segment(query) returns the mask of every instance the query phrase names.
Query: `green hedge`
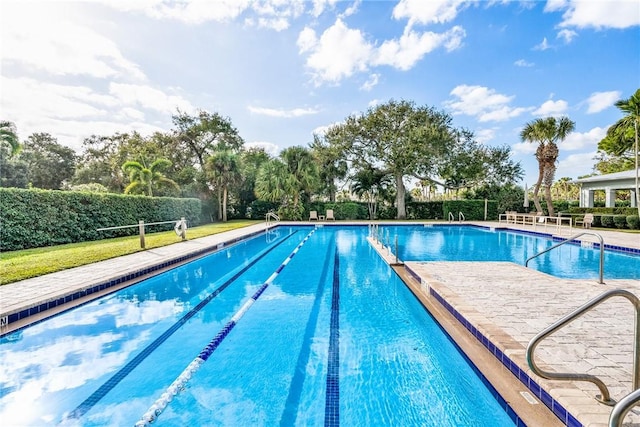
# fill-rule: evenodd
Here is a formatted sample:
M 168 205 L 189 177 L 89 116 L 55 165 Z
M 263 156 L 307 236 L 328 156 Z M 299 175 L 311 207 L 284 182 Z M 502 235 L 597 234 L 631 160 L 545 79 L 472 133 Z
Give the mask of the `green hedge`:
M 447 219 L 449 211 L 453 213 L 457 221 L 459 212 L 462 212 L 466 220 L 484 220 L 484 200 L 461 200 L 457 201 L 407 202 L 406 207 L 407 220 L 424 220 Z M 351 220 L 369 220 L 367 203 L 355 202 L 340 202 L 336 203 L 314 202 L 308 206 L 306 214 L 307 219 L 309 211 L 314 210 L 323 215 L 327 209 L 334 209 L 336 219 Z M 377 220 L 394 220 L 398 214 L 395 206 L 384 206 L 378 203 L 377 210 Z M 498 216 L 497 208 L 498 202 L 489 200 L 487 220 L 496 220 Z
M 459 213 L 462 213 L 467 221 L 481 221 L 485 219 L 484 213 L 485 209 L 485 200 L 452 200 L 452 201 L 443 201 L 443 219 L 448 219 L 450 211 L 452 213 L 456 221 L 459 219 Z M 497 209 L 498 203 L 495 201 L 489 200 L 487 203 L 487 220 L 498 220 L 498 215 Z
M 569 210 L 570 213 L 576 213 L 580 214 L 589 213 L 597 214 L 618 215 L 637 215 L 637 209 L 628 207 L 614 207 L 610 208 L 602 207 L 571 207 Z
M 611 228 L 636 230 L 640 229 L 640 220 L 637 214 L 637 209 L 628 207 L 615 207 L 611 208 L 601 207 L 594 207 L 590 208 L 582 207 L 574 207 L 569 210 L 570 213 L 579 218 L 585 213 L 593 213 L 594 215 L 593 227 Z
M 0 250 L 7 251 L 70 243 L 137 234 L 139 230 L 135 227 L 108 231 L 95 231 L 99 228 L 137 224 L 140 219 L 146 222 L 159 222 L 186 218 L 190 226 L 198 225 L 200 221 L 201 207 L 200 199 L 160 198 L 100 193 L 70 192 L 32 189 L 0 188 Z M 147 227 L 148 232 L 172 228 L 171 223 L 163 226 Z

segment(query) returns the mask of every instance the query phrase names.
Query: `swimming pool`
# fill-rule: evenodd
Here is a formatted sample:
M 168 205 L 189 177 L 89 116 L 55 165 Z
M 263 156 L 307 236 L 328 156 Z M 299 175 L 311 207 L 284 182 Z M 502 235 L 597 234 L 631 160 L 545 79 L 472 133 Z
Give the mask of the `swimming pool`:
M 161 413 L 154 425 L 418 425 L 429 426 L 514 425 L 512 421 L 486 385 L 418 301 L 366 241 L 367 227 L 279 227 L 274 234 L 257 236 L 1 338 L 0 343 L 0 419 L 12 425 L 136 425 L 199 354 L 209 355 Z M 249 300 L 256 301 L 240 317 Z
M 537 254 L 559 242 L 542 236 L 504 230 L 495 230 L 474 226 L 449 225 L 423 226 L 425 225 L 410 226 L 380 225 L 378 234 L 391 242 L 395 253 L 395 238 L 398 238 L 398 258 L 403 261 L 510 261 L 523 266 L 527 258 Z M 530 261 L 529 267 L 557 277 L 581 279 L 597 279 L 599 275 L 599 262 L 600 252 L 599 247 L 582 247 L 576 244 L 565 244 Z M 604 259 L 604 279 L 640 279 L 640 256 L 629 253 L 605 250 Z

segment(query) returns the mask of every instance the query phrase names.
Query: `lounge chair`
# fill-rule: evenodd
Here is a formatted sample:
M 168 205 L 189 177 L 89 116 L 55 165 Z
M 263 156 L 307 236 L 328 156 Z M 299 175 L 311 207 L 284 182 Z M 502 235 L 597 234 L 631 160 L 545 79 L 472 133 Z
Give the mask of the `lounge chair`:
M 582 219 L 577 219 L 575 223 L 576 227 L 577 226 L 582 223 L 583 228 L 591 228 L 594 218 L 593 214 L 589 213 L 586 213 Z
M 334 212 L 332 209 L 328 209 L 326 212 L 326 221 L 331 220 L 335 221 Z
M 318 220 L 318 216 L 317 211 L 310 211 L 309 221 L 316 220 L 316 221 Z

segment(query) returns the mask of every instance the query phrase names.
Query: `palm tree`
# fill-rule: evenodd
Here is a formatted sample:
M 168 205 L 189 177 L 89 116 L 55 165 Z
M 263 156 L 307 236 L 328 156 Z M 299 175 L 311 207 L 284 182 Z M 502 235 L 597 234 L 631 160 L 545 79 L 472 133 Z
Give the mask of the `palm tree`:
M 619 135 L 622 139 L 632 128 L 634 136 L 633 142 L 634 146 L 635 168 L 635 200 L 638 211 L 640 217 L 640 192 L 638 171 L 639 165 L 639 140 L 638 130 L 640 119 L 640 89 L 638 89 L 631 97 L 617 101 L 614 105 L 627 115 L 617 122 L 608 130 L 614 135 Z
M 534 120 L 525 124 L 521 132 L 520 136 L 523 141 L 535 143 L 539 144 L 535 154 L 539 167 L 539 175 L 535 187 L 533 197 L 537 211 L 542 211 L 538 195 L 541 185 L 545 184 L 545 199 L 547 204 L 548 212 L 550 216 L 554 215 L 551 193 L 551 188 L 554 179 L 556 168 L 556 163 L 559 152 L 556 142 L 564 140 L 575 128 L 575 123 L 566 117 L 554 118 L 556 117 L 548 117 Z
M 260 166 L 256 179 L 255 190 L 256 195 L 259 199 L 272 202 L 286 202 L 286 197 L 293 192 L 293 184 L 286 165 L 278 159 L 271 159 Z
M 365 199 L 368 205 L 369 217 L 372 221 L 376 218 L 377 204 L 382 194 L 388 187 L 392 185 L 392 177 L 376 168 L 366 167 L 356 172 L 352 179 L 351 191 L 357 195 L 362 199 Z
M 132 161 L 128 161 L 123 164 L 122 168 L 124 172 L 129 174 L 130 184 L 124 190 L 125 194 L 135 193 L 142 194 L 149 196 L 153 196 L 153 189 L 159 187 L 170 187 L 176 190 L 180 190 L 178 184 L 164 175 L 161 171 L 167 168 L 173 163 L 166 159 L 156 159 L 148 168 L 144 162 Z
M 319 173 L 313 156 L 309 150 L 300 146 L 293 146 L 283 150 L 280 156 L 287 166 L 287 169 L 291 176 L 290 178 L 293 186 L 292 197 L 293 195 L 293 207 L 297 208 L 299 204 L 299 199 L 302 194 L 310 195 L 313 190 L 319 185 Z
M 11 148 L 11 155 L 15 155 L 20 151 L 21 145 L 20 145 L 15 124 L 9 121 L 0 121 L 0 141 L 9 144 Z
M 228 150 L 224 150 L 216 153 L 208 158 L 205 166 L 209 176 L 219 193 L 219 210 L 221 214 L 221 218 L 223 222 L 227 222 L 227 206 L 229 185 L 230 186 L 241 181 L 240 166 L 240 156 Z
M 305 209 L 300 202 L 301 196 L 309 196 L 318 184 L 318 170 L 310 151 L 302 147 L 294 146 L 283 150 L 279 159 L 273 159 L 261 165 L 256 181 L 255 190 L 256 196 L 263 200 L 281 203 L 281 214 L 289 219 L 301 219 Z

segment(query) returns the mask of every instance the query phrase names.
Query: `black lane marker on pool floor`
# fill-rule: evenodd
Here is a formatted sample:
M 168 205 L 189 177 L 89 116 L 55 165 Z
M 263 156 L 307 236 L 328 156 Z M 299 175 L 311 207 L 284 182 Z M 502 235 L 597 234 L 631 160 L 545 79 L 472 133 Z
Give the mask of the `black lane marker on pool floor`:
M 326 401 L 325 406 L 325 420 L 324 424 L 326 427 L 335 426 L 339 426 L 339 408 L 340 404 L 339 393 L 339 287 L 340 283 L 339 278 L 339 256 L 337 247 L 336 246 L 334 259 L 333 286 L 331 310 L 329 350 L 328 360 L 327 379 Z
M 315 295 L 315 299 L 308 319 L 299 355 L 289 390 L 283 413 L 281 417 L 280 426 L 285 427 L 296 425 L 296 420 L 301 396 L 311 349 L 312 340 L 317 324 L 321 304 L 331 258 L 331 251 L 335 244 L 334 237 L 331 242 L 327 247 L 327 251 L 324 260 L 325 260 Z
M 279 242 L 275 244 L 253 260 L 232 277 L 210 294 L 162 334 L 140 352 L 140 353 L 117 372 L 98 389 L 76 408 L 67 415 L 63 420 L 80 418 L 85 414 L 136 367 L 160 345 L 165 341 L 191 318 L 239 277 L 266 255 L 278 246 L 298 232 L 294 232 L 286 236 Z

